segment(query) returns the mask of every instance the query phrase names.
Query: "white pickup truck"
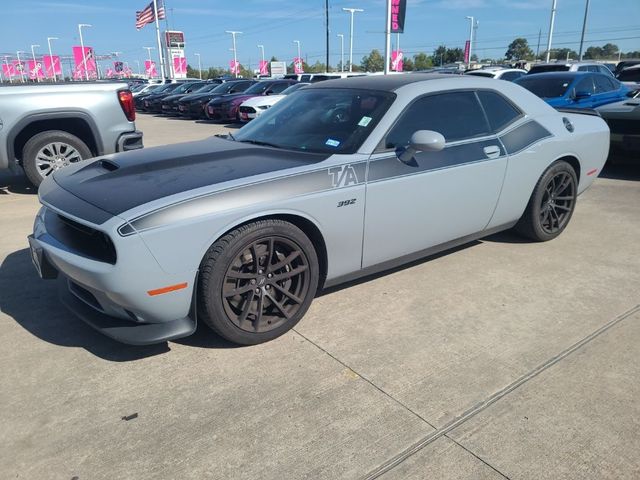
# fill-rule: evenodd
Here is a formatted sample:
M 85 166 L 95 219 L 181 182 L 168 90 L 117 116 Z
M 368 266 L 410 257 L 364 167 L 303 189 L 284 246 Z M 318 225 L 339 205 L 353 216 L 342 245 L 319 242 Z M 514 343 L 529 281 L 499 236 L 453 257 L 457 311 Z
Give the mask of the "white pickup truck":
M 135 107 L 132 95 L 126 83 L 102 83 L 87 83 L 14 85 L 0 86 L 0 169 L 22 167 L 29 180 L 37 186 L 54 171 L 70 164 L 100 155 L 142 148 L 142 132 L 135 129 Z

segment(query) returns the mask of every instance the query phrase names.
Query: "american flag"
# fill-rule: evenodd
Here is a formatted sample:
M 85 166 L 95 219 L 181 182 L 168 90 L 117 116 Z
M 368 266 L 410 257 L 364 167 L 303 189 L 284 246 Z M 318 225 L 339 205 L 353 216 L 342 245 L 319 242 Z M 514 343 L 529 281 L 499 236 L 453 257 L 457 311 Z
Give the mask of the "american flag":
M 139 29 L 143 28 L 146 24 L 153 23 L 155 20 L 154 2 L 153 1 L 143 9 L 145 10 L 136 12 L 136 29 L 140 30 Z M 157 0 L 158 12 L 158 20 L 165 19 L 165 9 L 163 4 L 163 0 Z

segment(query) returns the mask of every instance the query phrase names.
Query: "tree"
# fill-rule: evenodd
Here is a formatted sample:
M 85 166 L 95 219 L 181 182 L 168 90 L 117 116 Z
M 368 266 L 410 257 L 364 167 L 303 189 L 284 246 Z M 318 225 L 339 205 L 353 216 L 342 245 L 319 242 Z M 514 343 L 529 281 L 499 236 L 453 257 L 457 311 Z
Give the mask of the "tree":
M 552 49 L 550 55 L 550 59 L 564 60 L 571 59 L 575 59 L 574 60 L 578 58 L 578 53 L 570 48 L 561 48 L 559 49 Z M 546 59 L 546 51 L 544 51 L 541 56 L 541 57 Z
M 433 60 L 432 62 L 433 64 L 442 66 L 445 62 L 445 58 L 447 50 L 446 46 L 442 45 L 441 44 L 434 52 L 433 56 Z
M 584 54 L 584 58 L 587 59 L 597 59 L 602 57 L 603 55 L 603 51 L 601 47 L 594 46 L 590 46 L 592 47 L 587 48 Z
M 423 70 L 427 69 L 432 68 L 433 64 L 432 60 L 427 54 L 423 52 L 419 52 L 413 56 L 414 66 L 415 70 Z
M 445 57 L 445 62 L 448 63 L 462 62 L 464 59 L 464 51 L 460 48 L 456 48 L 452 49 L 447 49 L 447 51 Z
M 606 43 L 602 48 L 602 53 L 605 58 L 613 58 L 617 56 L 619 51 L 619 47 L 617 45 L 610 43 Z
M 369 55 L 363 57 L 361 63 L 362 69 L 367 72 L 375 72 L 384 70 L 384 59 L 381 54 L 379 50 L 373 49 Z
M 528 41 L 524 38 L 519 37 L 514 40 L 508 47 L 505 57 L 508 60 L 527 60 L 533 58 L 534 54 L 528 44 Z
M 318 73 L 327 72 L 327 69 L 325 64 L 317 60 L 314 64 L 309 66 L 307 71 L 305 68 L 305 72 L 314 73 Z
M 414 62 L 409 57 L 405 57 L 404 59 L 403 57 L 403 71 L 411 71 L 415 70 Z

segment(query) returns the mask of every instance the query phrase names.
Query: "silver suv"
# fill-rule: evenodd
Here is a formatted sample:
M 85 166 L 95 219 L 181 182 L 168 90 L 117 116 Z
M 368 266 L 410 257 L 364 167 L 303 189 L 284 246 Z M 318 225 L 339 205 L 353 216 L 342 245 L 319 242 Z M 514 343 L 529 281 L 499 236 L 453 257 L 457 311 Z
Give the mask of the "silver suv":
M 538 63 L 532 66 L 528 74 L 533 74 L 551 72 L 559 72 L 566 71 L 571 72 L 584 71 L 600 73 L 606 74 L 612 77 L 614 76 L 611 70 L 604 65 L 594 62 L 551 62 L 547 63 Z

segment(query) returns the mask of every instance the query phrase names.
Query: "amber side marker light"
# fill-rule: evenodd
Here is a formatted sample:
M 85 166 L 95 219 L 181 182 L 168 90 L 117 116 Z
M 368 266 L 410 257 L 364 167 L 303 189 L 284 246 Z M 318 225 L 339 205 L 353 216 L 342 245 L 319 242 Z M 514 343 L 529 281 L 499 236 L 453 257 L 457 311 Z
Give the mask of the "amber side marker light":
M 153 290 L 150 290 L 147 292 L 149 296 L 155 296 L 175 291 L 187 288 L 188 284 L 187 282 L 183 283 L 182 283 L 169 286 Z

